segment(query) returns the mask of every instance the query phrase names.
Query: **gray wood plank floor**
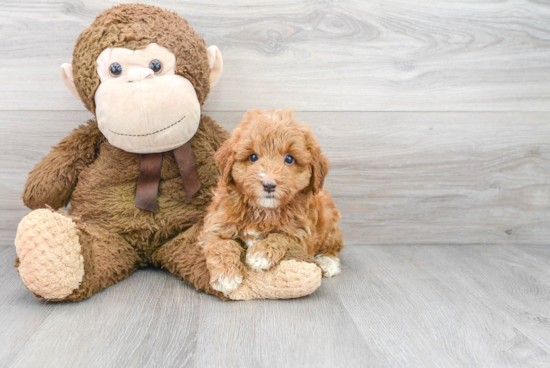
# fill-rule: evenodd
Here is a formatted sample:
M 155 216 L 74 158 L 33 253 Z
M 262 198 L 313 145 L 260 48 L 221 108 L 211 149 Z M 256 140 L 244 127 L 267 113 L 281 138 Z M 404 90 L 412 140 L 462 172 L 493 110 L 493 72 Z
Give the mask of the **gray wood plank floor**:
M 332 279 L 325 279 L 320 289 L 310 296 L 295 300 L 279 301 L 224 302 L 199 292 L 166 272 L 158 270 L 141 270 L 122 282 L 85 301 L 74 304 L 56 304 L 38 301 L 25 289 L 12 265 L 15 254 L 13 247 L 0 247 L 0 327 L 0 367 L 348 367 L 548 367 L 550 363 L 550 278 L 548 272 L 550 248 L 546 246 L 477 245 L 463 246 L 380 246 L 350 245 L 342 254 L 344 269 L 342 274 Z

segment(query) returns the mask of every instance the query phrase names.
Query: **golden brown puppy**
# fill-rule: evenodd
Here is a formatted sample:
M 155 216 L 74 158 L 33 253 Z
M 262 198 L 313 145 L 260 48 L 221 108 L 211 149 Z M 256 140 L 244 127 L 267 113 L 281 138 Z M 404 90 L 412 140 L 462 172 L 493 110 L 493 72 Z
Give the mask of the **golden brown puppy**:
M 296 124 L 292 110 L 279 110 L 271 111 L 253 110 L 246 113 L 242 122 L 234 131 L 231 138 L 222 145 L 214 157 L 222 174 L 206 217 L 201 240 L 211 278 L 211 287 L 227 295 L 241 284 L 243 278 L 244 262 L 251 268 L 261 272 L 277 265 L 287 251 L 293 252 L 298 258 L 315 260 L 324 272 L 325 278 L 340 274 L 339 253 L 344 246 L 340 229 L 337 223 L 341 217 L 328 192 L 322 188 L 329 164 L 312 132 L 305 123 Z

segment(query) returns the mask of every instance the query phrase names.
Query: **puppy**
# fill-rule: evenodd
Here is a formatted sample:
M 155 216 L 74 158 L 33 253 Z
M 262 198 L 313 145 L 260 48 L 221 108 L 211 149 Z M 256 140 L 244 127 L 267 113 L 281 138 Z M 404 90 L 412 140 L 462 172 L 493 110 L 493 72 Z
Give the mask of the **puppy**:
M 293 110 L 277 110 L 271 111 L 253 110 L 244 114 L 244 119 L 234 131 L 231 138 L 224 143 L 214 157 L 222 175 L 208 211 L 200 240 L 210 274 L 212 288 L 228 295 L 242 283 L 244 264 L 259 272 L 267 270 L 278 264 L 287 252 L 302 259 L 309 259 L 320 266 L 325 277 L 331 277 L 340 273 L 339 253 L 344 246 L 340 229 L 337 223 L 341 217 L 328 192 L 322 188 L 329 164 L 312 132 L 306 124 L 294 122 Z

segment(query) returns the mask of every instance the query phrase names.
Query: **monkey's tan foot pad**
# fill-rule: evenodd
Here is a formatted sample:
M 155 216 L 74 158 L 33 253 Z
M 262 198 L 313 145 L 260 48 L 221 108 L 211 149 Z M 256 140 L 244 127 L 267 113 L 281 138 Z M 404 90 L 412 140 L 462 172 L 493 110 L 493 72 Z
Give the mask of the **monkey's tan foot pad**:
M 84 275 L 84 262 L 81 252 L 81 247 L 76 225 L 71 218 L 47 209 L 40 209 L 31 212 L 23 218 L 18 227 L 15 241 L 16 251 L 19 259 L 18 270 L 23 282 L 30 291 L 46 299 L 60 299 L 69 295 L 79 287 Z
M 272 299 L 287 299 L 296 298 L 308 295 L 312 293 L 321 285 L 322 275 L 321 269 L 314 263 L 291 260 L 284 260 L 277 266 L 265 272 L 256 272 L 248 268 L 245 277 L 241 286 L 230 294 L 229 298 L 233 300 Z

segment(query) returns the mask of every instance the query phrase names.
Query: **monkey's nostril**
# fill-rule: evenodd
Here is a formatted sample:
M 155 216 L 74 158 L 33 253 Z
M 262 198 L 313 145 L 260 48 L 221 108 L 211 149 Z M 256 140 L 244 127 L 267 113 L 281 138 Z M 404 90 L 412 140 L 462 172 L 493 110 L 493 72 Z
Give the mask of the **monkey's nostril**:
M 265 191 L 269 193 L 273 192 L 275 189 L 277 185 L 274 183 L 262 183 L 264 190 Z
M 135 69 L 130 69 L 127 74 L 127 78 L 128 82 L 140 82 L 153 75 L 154 75 L 154 71 L 149 68 L 133 68 Z

